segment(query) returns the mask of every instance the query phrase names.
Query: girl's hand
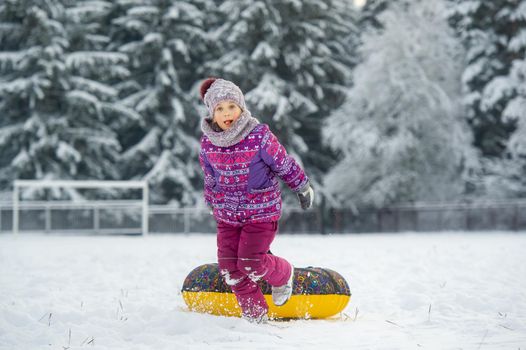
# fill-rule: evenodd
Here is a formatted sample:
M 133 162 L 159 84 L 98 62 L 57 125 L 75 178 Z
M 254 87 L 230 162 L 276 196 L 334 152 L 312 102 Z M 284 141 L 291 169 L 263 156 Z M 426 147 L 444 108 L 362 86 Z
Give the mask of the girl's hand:
M 302 210 L 306 210 L 312 207 L 313 202 L 314 198 L 314 192 L 312 188 L 308 183 L 306 187 L 307 188 L 301 189 L 303 190 L 297 193 L 297 194 Z

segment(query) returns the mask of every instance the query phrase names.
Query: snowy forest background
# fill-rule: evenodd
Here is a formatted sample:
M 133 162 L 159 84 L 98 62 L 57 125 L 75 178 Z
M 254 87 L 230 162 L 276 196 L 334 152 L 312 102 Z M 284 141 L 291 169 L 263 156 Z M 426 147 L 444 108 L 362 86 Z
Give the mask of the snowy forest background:
M 11 192 L 13 179 L 149 180 L 152 203 L 168 203 L 178 206 L 202 206 L 202 175 L 198 161 L 200 129 L 199 120 L 206 113 L 197 93 L 201 81 L 211 75 L 235 81 L 245 93 L 250 110 L 261 122 L 268 123 L 290 153 L 302 161 L 319 195 L 333 205 L 382 207 L 393 203 L 425 201 L 451 201 L 526 197 L 526 0 L 369 0 L 360 8 L 345 0 L 139 0 L 91 1 L 71 0 L 1 0 L 0 5 L 0 192 Z

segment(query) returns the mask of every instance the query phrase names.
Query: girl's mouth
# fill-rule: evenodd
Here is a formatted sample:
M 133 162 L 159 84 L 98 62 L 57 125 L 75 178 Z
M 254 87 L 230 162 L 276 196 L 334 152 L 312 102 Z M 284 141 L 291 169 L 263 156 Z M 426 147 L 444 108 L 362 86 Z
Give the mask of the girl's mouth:
M 233 121 L 231 120 L 228 120 L 224 121 L 224 123 L 226 126 L 230 126 L 231 125 Z

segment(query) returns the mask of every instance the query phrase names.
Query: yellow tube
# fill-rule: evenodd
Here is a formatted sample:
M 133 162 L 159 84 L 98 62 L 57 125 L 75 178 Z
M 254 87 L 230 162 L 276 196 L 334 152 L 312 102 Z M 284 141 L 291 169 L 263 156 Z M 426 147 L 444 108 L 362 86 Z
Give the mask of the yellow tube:
M 331 317 L 342 311 L 347 305 L 350 300 L 350 295 L 332 294 L 321 295 L 317 294 L 306 294 L 302 295 L 292 295 L 289 301 L 284 306 L 274 306 L 271 295 L 264 295 L 269 307 L 269 318 L 301 318 L 314 319 Z M 241 316 L 241 310 L 233 293 L 221 292 L 200 292 L 182 291 L 183 297 L 190 310 L 210 314 L 224 316 Z

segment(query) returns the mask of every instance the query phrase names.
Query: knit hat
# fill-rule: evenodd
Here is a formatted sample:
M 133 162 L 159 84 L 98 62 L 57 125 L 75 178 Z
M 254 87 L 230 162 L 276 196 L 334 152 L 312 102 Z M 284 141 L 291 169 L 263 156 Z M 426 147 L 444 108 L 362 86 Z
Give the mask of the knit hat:
M 208 110 L 209 115 L 201 120 L 201 129 L 214 145 L 221 147 L 228 147 L 238 143 L 248 135 L 259 123 L 257 119 L 253 117 L 246 106 L 244 97 L 242 92 L 238 86 L 231 82 L 226 80 L 214 78 L 209 78 L 202 83 L 200 89 L 201 96 Z M 238 105 L 242 111 L 239 118 L 233 123 L 231 127 L 224 131 L 219 128 L 213 121 L 214 110 L 218 103 L 223 101 L 232 101 Z
M 201 84 L 200 91 L 201 96 L 208 110 L 208 115 L 207 119 L 213 119 L 214 111 L 215 107 L 222 101 L 234 101 L 243 111 L 247 111 L 244 96 L 240 88 L 232 82 L 227 80 L 215 78 L 209 78 Z

